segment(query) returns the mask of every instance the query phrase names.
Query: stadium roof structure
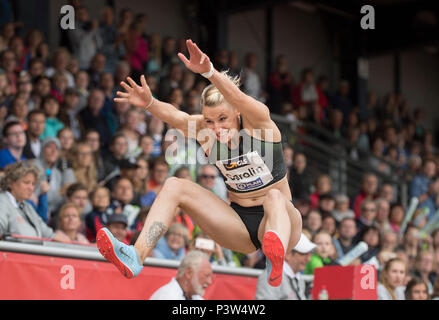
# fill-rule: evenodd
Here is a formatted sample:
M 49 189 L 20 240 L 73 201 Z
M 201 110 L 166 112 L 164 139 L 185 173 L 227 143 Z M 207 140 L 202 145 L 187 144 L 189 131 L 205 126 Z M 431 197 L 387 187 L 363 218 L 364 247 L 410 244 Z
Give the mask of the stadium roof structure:
M 426 0 L 371 0 L 367 1 L 361 0 L 242 0 L 238 1 L 232 0 L 222 0 L 214 2 L 220 13 L 228 14 L 261 8 L 267 8 L 286 4 L 310 12 L 319 12 L 328 17 L 327 21 L 335 27 L 340 26 L 343 30 L 347 25 L 358 24 L 358 28 L 349 28 L 345 30 L 359 29 L 356 32 L 361 32 L 359 25 L 362 15 L 359 10 L 365 5 L 371 5 L 375 10 L 375 18 L 376 30 L 364 33 L 366 44 L 367 55 L 372 55 L 422 46 L 427 52 L 438 54 L 439 50 L 439 11 L 436 1 Z

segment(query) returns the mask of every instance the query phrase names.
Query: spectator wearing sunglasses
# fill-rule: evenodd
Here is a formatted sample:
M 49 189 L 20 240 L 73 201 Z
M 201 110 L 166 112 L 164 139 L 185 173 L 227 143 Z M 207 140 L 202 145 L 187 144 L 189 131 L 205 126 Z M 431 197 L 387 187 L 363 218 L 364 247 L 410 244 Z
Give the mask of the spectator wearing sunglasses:
M 215 194 L 221 198 L 226 201 L 227 196 L 222 191 L 221 185 L 222 179 L 218 179 L 218 172 L 216 168 L 212 165 L 205 165 L 201 166 L 198 172 L 197 181 L 202 187 L 211 191 Z

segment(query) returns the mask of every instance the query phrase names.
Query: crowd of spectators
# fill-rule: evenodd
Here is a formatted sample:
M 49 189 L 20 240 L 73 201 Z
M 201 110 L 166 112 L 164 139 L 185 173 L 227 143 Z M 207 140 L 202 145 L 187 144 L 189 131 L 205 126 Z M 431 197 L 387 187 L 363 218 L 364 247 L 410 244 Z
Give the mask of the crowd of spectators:
M 86 7 L 76 0 L 76 29 L 62 31 L 60 47 L 50 49 L 42 32 L 36 29 L 23 33 L 16 23 L 9 22 L 0 27 L 0 120 L 1 134 L 0 167 L 2 178 L 0 200 L 0 233 L 49 238 L 59 241 L 93 245 L 98 230 L 106 225 L 121 242 L 134 243 L 150 208 L 167 178 L 171 176 L 193 180 L 228 202 L 225 186 L 215 166 L 193 164 L 183 161 L 196 153 L 197 146 L 187 141 L 183 152 L 167 153 L 170 142 L 163 137 L 170 128 L 159 119 L 126 103 L 116 103 L 113 99 L 128 75 L 136 79 L 143 73 L 154 96 L 190 114 L 200 113 L 200 94 L 208 82 L 183 67 L 176 52 L 187 53 L 184 40 L 155 33 L 147 34 L 147 16 L 125 8 L 116 15 L 112 7 L 104 7 L 98 20 L 90 18 Z M 405 285 L 410 288 L 425 284 L 429 297 L 439 296 L 439 229 L 438 220 L 439 192 L 438 157 L 431 132 L 424 128 L 420 107 L 411 113 L 402 95 L 390 93 L 381 105 L 373 92 L 369 93 L 366 109 L 359 109 L 351 99 L 349 83 L 342 80 L 336 93 L 329 92 L 328 77 L 322 76 L 315 81 L 312 69 L 305 69 L 298 81 L 292 77 L 285 55 L 278 56 L 274 70 L 264 85 L 257 71 L 257 55 L 246 53 L 241 66 L 238 54 L 218 49 L 213 58 L 214 67 L 241 76 L 242 90 L 267 104 L 271 111 L 293 120 L 312 122 L 330 131 L 333 136 L 319 137 L 329 145 L 338 137 L 352 142 L 348 155 L 357 160 L 361 151 L 378 157 L 370 157 L 370 166 L 384 174 L 390 174 L 389 162 L 399 169 L 399 173 L 409 185 L 409 197 L 418 197 L 419 204 L 411 220 L 404 222 L 407 208 L 402 206 L 393 185 L 380 182 L 373 172 L 364 174 L 361 189 L 354 198 L 333 191 L 331 177 L 325 173 L 315 175 L 308 167 L 306 154 L 285 144 L 284 153 L 294 203 L 302 214 L 304 232 L 317 246 L 304 272 L 311 275 L 316 267 L 335 264 L 361 240 L 368 244 L 368 250 L 353 263 L 373 263 L 380 272 L 381 296 L 399 297 L 396 288 Z M 265 258 L 261 251 L 245 255 L 222 248 L 207 236 L 180 208 L 172 225 L 153 251 L 152 256 L 180 260 L 193 248 L 204 251 L 215 264 L 265 269 Z M 404 277 L 396 279 L 391 271 L 396 266 L 403 269 Z M 23 227 L 19 218 L 11 222 L 16 216 L 29 222 L 33 227 Z M 10 207 L 17 211 L 14 217 L 5 216 Z

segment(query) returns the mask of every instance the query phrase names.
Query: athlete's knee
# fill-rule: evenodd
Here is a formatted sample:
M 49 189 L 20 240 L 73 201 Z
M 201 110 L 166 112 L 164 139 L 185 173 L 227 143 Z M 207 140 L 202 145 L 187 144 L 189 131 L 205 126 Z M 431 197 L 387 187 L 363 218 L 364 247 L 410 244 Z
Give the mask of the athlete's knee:
M 174 194 L 181 194 L 184 190 L 184 179 L 182 179 L 175 177 L 170 177 L 164 183 L 162 191 L 169 195 Z

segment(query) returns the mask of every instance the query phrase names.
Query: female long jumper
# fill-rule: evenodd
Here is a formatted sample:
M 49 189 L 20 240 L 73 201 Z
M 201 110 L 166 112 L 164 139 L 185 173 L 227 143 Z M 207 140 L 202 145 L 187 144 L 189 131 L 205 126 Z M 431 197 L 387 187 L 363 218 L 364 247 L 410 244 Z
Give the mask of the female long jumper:
M 119 269 L 126 278 L 133 278 L 141 271 L 144 261 L 160 238 L 165 234 L 171 224 L 178 206 L 186 213 L 219 245 L 237 252 L 250 253 L 262 247 L 263 251 L 267 258 L 268 281 L 271 286 L 279 286 L 282 279 L 283 262 L 286 251 L 293 249 L 299 240 L 302 228 L 301 215 L 291 202 L 291 194 L 286 175 L 286 168 L 283 156 L 280 131 L 271 119 L 267 106 L 242 92 L 234 79 L 214 69 L 209 57 L 200 50 L 194 42 L 187 39 L 186 43 L 190 56 L 189 60 L 179 52 L 179 57 L 188 69 L 209 79 L 211 84 L 204 89 L 201 97 L 202 115 L 190 115 L 176 109 L 173 105 L 154 99 L 143 75 L 140 87 L 131 78 L 127 78 L 128 83 L 120 83 L 127 92 L 117 92 L 116 102 L 128 102 L 136 107 L 147 109 L 154 116 L 183 132 L 186 137 L 195 138 L 200 145 L 211 163 L 219 169 L 227 187 L 231 206 L 214 194 L 193 182 L 173 177 L 168 179 L 151 207 L 143 228 L 134 246 L 128 246 L 116 240 L 108 229 L 104 228 L 97 233 L 97 245 L 102 255 Z

